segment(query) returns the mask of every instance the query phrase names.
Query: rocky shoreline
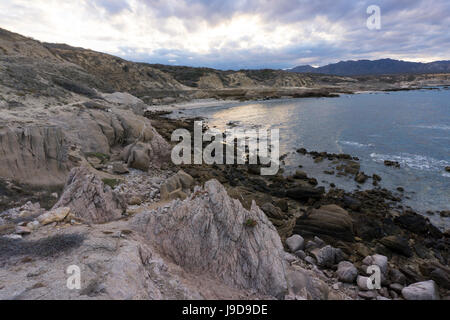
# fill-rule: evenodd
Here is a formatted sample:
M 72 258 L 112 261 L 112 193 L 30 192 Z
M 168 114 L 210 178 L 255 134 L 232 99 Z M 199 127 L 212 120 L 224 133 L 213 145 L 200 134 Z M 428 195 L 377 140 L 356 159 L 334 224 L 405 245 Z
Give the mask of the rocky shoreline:
M 183 299 L 238 297 L 244 299 L 277 298 L 288 299 L 448 299 L 449 295 L 449 234 L 440 231 L 421 215 L 403 208 L 400 198 L 389 191 L 375 186 L 380 180 L 373 176 L 374 189 L 349 193 L 334 187 L 328 192 L 317 186 L 317 180 L 302 171 L 286 177 L 281 172 L 275 176 L 264 177 L 259 175 L 259 167 L 246 165 L 189 165 L 175 166 L 160 159 L 149 160 L 144 145 L 133 143 L 118 154 L 106 157 L 90 154 L 70 174 L 61 195 L 56 194 L 50 211 L 33 202 L 2 212 L 0 223 L 2 262 L 0 297 L 33 299 L 43 294 L 48 298 L 130 298 L 137 299 L 177 297 Z M 125 284 L 106 278 L 97 272 L 90 276 L 86 290 L 76 295 L 54 287 L 49 282 L 49 269 L 82 253 L 99 265 L 98 255 L 105 259 L 102 247 L 108 244 L 92 246 L 89 241 L 126 242 L 125 249 L 108 249 L 110 258 L 120 265 L 126 260 L 135 261 L 133 245 L 155 253 L 149 254 L 166 266 L 155 271 L 153 262 L 149 278 L 130 283 L 131 279 L 119 274 L 127 267 L 101 271 L 121 277 Z M 258 271 L 246 276 L 238 271 L 244 260 L 236 257 L 233 267 L 207 258 L 204 266 L 196 264 L 203 260 L 195 255 L 201 247 L 202 257 L 225 245 L 216 254 L 228 253 L 255 259 L 244 264 L 260 263 L 262 258 L 229 246 L 228 238 L 237 226 L 242 226 L 248 235 L 241 240 L 263 245 L 270 259 L 278 259 L 278 265 L 272 261 L 265 273 Z M 149 126 L 157 136 L 159 147 L 169 151 L 168 141 L 174 129 L 185 128 L 192 131 L 194 119 L 177 120 L 165 118 L 163 114 L 148 112 Z M 299 149 L 299 153 L 309 155 L 317 160 L 328 159 L 339 161 L 342 173 L 355 176 L 361 175 L 357 158 L 347 155 L 330 154 Z M 372 264 L 378 265 L 383 272 L 381 290 L 370 290 L 366 287 L 367 267 Z M 203 237 L 195 240 L 200 231 L 222 223 L 231 223 L 226 232 L 207 240 Z M 192 286 L 193 279 L 206 270 L 205 281 L 214 284 L 215 290 Z M 216 212 L 199 219 L 201 225 L 184 224 L 204 209 Z M 140 276 L 147 273 L 138 269 L 148 268 L 144 258 L 131 267 Z M 51 251 L 46 242 L 54 243 L 54 237 L 60 237 L 61 248 Z M 30 275 L 20 291 L 17 283 L 24 272 Z M 270 280 L 254 277 L 279 272 L 279 278 Z M 9 281 L 9 276 L 18 266 L 20 271 Z M 180 284 L 175 289 L 169 285 L 174 279 Z M 154 287 L 153 291 L 143 290 L 142 284 Z M 221 221 L 207 220 L 225 214 Z M 30 248 L 31 243 L 38 243 L 36 251 Z M 274 238 L 267 243 L 268 232 Z M 227 214 L 237 215 L 239 222 Z M 211 263 L 219 263 L 212 270 Z M 274 229 L 264 231 L 263 226 Z M 182 274 L 175 270 L 182 267 Z M 193 244 L 186 248 L 183 243 Z
M 349 192 L 332 187 L 329 192 L 317 186 L 317 180 L 300 171 L 291 176 L 283 177 L 283 170 L 275 177 L 260 177 L 258 168 L 254 166 L 182 166 L 184 170 L 201 182 L 214 178 L 219 180 L 227 189 L 230 196 L 240 200 L 245 207 L 249 207 L 253 199 L 262 208 L 276 227 L 283 241 L 294 235 L 301 235 L 306 243 L 320 237 L 325 243 L 343 251 L 346 259 L 352 261 L 360 269 L 362 260 L 371 254 L 382 255 L 389 258 L 389 263 L 395 274 L 403 273 L 410 283 L 423 280 L 430 276 L 431 271 L 424 267 L 430 263 L 428 259 L 441 266 L 448 272 L 449 236 L 448 230 L 444 233 L 430 223 L 429 219 L 402 205 L 402 191 L 393 192 L 379 186 L 381 179 L 377 174 L 369 177 L 360 171 L 359 159 L 347 154 L 334 154 L 298 149 L 298 153 L 311 156 L 317 163 L 325 159 L 335 162 L 339 174 L 353 176 L 358 183 L 364 183 L 370 178 L 374 188 L 370 190 Z M 181 126 L 180 120 L 161 119 L 156 125 L 163 136 L 167 138 L 172 126 Z M 433 279 L 441 286 L 448 289 L 448 275 L 441 279 L 436 275 Z M 311 248 L 306 252 L 299 252 L 301 258 L 311 257 L 310 262 L 317 262 L 317 257 L 311 254 Z M 183 119 L 184 126 L 188 128 L 193 121 L 199 119 Z M 395 298 L 400 295 L 392 293 L 388 298 Z M 335 264 L 331 263 L 335 268 L 340 261 Z M 444 296 L 449 294 L 444 290 Z M 295 254 L 296 249 L 290 251 Z M 385 163 L 390 166 L 395 164 Z
M 177 129 L 193 130 L 192 119 L 169 119 L 151 105 L 215 97 L 222 99 L 244 98 L 249 99 L 282 97 L 291 93 L 306 96 L 371 89 L 416 86 L 437 81 L 448 82 L 448 75 L 419 75 L 411 82 L 404 76 L 387 77 L 361 79 L 295 74 L 279 71 L 214 72 L 196 73 L 190 78 L 180 77 L 177 70 L 164 70 L 160 67 L 133 63 L 111 56 L 65 45 L 45 44 L 0 29 L 0 158 L 0 299 L 285 299 L 292 300 L 361 299 L 374 300 L 397 299 L 450 299 L 449 234 L 436 228 L 424 217 L 402 206 L 400 194 L 381 188 L 378 176 L 367 177 L 361 170 L 357 159 L 351 156 L 297 150 L 318 162 L 329 159 L 336 163 L 334 174 L 349 175 L 359 183 L 372 180 L 373 189 L 348 192 L 332 186 L 328 192 L 307 172 L 299 171 L 292 175 L 261 176 L 259 165 L 173 165 L 170 159 L 172 132 Z M 366 279 L 370 265 L 377 265 L 382 272 L 382 289 L 369 291 Z M 79 266 L 82 275 L 81 288 L 74 291 L 67 287 L 68 266 Z

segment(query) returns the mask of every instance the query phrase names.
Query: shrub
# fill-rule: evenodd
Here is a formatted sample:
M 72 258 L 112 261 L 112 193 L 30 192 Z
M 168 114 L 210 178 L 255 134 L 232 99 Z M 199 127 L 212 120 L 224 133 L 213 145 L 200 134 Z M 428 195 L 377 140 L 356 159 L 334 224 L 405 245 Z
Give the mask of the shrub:
M 246 227 L 253 228 L 257 226 L 257 221 L 253 219 L 247 219 L 244 224 Z

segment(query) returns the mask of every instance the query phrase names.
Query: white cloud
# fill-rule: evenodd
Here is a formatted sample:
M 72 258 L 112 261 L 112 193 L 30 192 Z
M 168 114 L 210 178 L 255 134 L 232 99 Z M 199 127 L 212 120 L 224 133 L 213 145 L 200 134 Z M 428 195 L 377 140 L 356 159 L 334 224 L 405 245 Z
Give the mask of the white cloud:
M 376 58 L 389 57 L 423 61 L 448 58 L 448 45 L 443 45 L 442 38 L 446 37 L 443 29 L 450 19 L 442 17 L 442 23 L 436 22 L 442 11 L 449 13 L 449 5 L 433 8 L 424 13 L 424 1 L 416 0 L 407 2 L 382 0 L 383 28 L 379 33 L 372 33 L 365 28 L 365 1 L 351 4 L 347 1 L 324 1 L 322 7 L 304 0 L 293 1 L 281 0 L 276 2 L 199 0 L 190 1 L 136 0 L 122 1 L 112 0 L 14 0 L 0 2 L 0 26 L 5 28 L 43 41 L 65 43 L 130 58 L 157 62 L 204 63 L 210 66 L 224 66 L 228 59 L 230 67 L 245 66 L 260 66 L 285 67 L 301 61 L 308 61 L 313 64 L 322 64 L 349 58 Z M 413 50 L 419 41 L 423 45 L 418 53 Z M 443 1 L 435 0 L 436 4 L 443 6 Z

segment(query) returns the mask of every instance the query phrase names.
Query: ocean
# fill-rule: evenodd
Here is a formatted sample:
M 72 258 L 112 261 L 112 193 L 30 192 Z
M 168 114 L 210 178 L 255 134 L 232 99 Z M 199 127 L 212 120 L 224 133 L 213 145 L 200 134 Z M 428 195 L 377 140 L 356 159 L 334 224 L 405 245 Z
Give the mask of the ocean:
M 404 188 L 404 204 L 423 214 L 429 211 L 450 210 L 450 172 L 445 172 L 445 167 L 450 165 L 450 89 L 438 88 L 434 90 L 362 93 L 351 95 L 343 95 L 338 98 L 311 98 L 275 100 L 221 105 L 175 112 L 171 117 L 205 117 L 209 126 L 224 130 L 232 125 L 247 128 L 280 129 L 280 154 L 288 154 L 285 160 L 287 174 L 294 172 L 300 164 L 307 173 L 318 180 L 319 184 L 328 188 L 331 183 L 350 192 L 358 187 L 351 177 L 337 177 L 324 174 L 323 171 L 329 168 L 327 164 L 315 164 L 311 158 L 300 155 L 294 151 L 302 147 L 310 151 L 325 151 L 331 153 L 347 153 L 360 158 L 361 170 L 370 176 L 375 173 L 382 177 L 381 186 L 394 191 L 399 187 Z M 443 229 L 450 227 L 450 218 L 444 218 L 437 214 L 429 216 L 433 223 Z M 392 160 L 400 163 L 400 169 L 384 166 L 384 160 Z M 373 188 L 369 180 L 362 188 Z

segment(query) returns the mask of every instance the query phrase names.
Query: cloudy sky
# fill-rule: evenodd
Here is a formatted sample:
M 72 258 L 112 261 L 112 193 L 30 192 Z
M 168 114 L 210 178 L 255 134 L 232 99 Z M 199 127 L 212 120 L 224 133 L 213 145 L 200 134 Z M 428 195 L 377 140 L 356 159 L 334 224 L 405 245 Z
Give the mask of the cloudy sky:
M 379 0 L 369 1 L 347 0 L 175 0 L 0 0 L 0 27 L 43 41 L 69 44 L 109 53 L 134 61 L 180 65 L 205 66 L 223 69 L 258 68 L 286 68 L 306 64 L 318 66 L 343 60 L 390 58 L 424 62 L 435 60 L 450 60 L 450 0 Z M 367 8 L 371 5 L 378 5 L 381 10 L 381 30 L 371 30 L 367 29 Z

